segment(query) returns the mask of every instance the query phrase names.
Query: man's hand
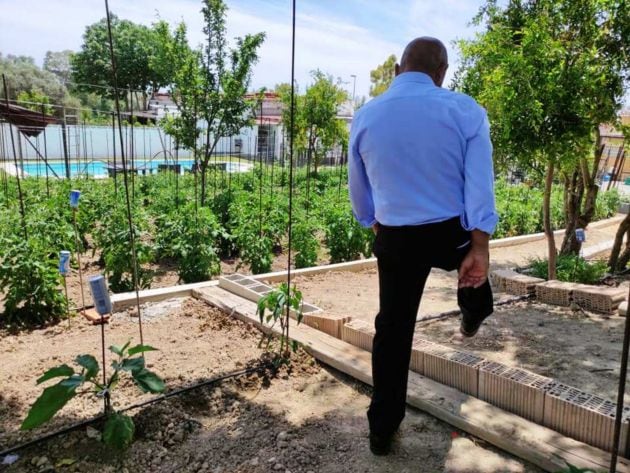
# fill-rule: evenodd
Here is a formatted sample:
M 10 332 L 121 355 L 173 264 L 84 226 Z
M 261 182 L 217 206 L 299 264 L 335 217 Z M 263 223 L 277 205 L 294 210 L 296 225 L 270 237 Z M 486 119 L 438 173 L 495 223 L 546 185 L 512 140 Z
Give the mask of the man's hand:
M 375 235 L 377 234 L 380 226 L 378 222 L 377 222 L 372 225 L 372 230 Z
M 459 269 L 458 274 L 459 277 L 458 286 L 460 288 L 470 287 L 477 288 L 483 285 L 487 279 L 489 268 L 489 235 L 477 230 L 473 230 L 472 234 L 471 249 L 464 259 Z

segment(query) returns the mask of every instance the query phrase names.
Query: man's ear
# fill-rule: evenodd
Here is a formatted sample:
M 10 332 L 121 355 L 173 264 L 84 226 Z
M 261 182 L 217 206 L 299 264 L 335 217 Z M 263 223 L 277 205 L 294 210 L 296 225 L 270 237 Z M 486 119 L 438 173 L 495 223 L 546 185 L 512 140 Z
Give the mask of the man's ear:
M 400 66 L 397 62 L 395 65 L 395 76 L 398 76 L 400 73 Z
M 446 74 L 448 68 L 448 64 L 444 64 L 440 65 L 436 72 L 436 76 L 435 74 L 434 79 L 435 84 L 439 87 L 442 87 Z

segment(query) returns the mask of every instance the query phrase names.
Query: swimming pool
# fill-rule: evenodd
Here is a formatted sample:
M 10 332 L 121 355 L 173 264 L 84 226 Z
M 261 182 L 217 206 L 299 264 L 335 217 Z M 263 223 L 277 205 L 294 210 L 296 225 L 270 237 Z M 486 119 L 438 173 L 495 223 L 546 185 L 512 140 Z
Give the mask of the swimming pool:
M 107 177 L 107 162 L 97 160 L 86 162 L 70 162 L 70 173 L 72 177 L 79 175 L 86 175 L 97 177 Z M 40 161 L 36 163 L 25 163 L 22 168 L 28 176 L 35 177 L 46 176 L 47 165 Z M 228 162 L 218 162 L 217 165 L 227 172 L 232 173 L 249 171 L 252 167 L 251 163 Z M 159 165 L 168 164 L 174 164 L 174 161 L 157 161 L 135 161 L 134 166 L 138 168 L 146 168 L 148 173 L 153 173 L 157 171 Z M 61 162 L 49 162 L 48 172 L 49 176 L 53 175 L 50 169 L 60 177 L 65 177 L 66 173 L 65 163 Z M 194 160 L 179 160 L 178 163 L 181 167 L 182 173 L 192 168 Z M 211 168 L 215 163 L 211 162 L 210 164 Z

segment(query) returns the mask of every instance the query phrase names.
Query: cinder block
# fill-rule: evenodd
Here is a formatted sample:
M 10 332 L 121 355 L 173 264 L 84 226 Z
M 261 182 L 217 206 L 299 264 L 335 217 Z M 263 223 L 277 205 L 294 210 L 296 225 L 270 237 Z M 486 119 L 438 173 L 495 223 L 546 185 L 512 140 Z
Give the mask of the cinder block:
M 541 424 L 544 416 L 544 400 L 545 394 L 544 387 L 554 380 L 518 368 L 514 368 L 498 363 L 490 361 L 485 361 L 479 367 L 479 398 L 501 408 L 537 423 Z
M 552 280 L 536 285 L 536 298 L 541 302 L 554 305 L 565 306 L 570 306 L 572 299 L 573 291 L 583 286 L 584 285 L 573 283 L 563 282 L 556 280 Z
M 525 275 L 512 270 L 496 270 L 491 273 L 490 280 L 494 288 L 499 292 L 504 292 L 515 295 L 529 295 L 535 293 L 535 286 L 546 281 L 543 279 Z
M 434 344 L 423 347 L 423 375 L 443 384 L 453 387 L 461 391 L 476 397 L 478 396 L 478 368 L 484 360 L 482 357 L 468 353 L 455 350 L 441 345 Z
M 336 338 L 341 339 L 342 335 L 342 327 L 353 319 L 349 316 L 329 315 L 320 312 L 322 311 L 316 308 L 318 312 L 303 312 L 302 322 L 308 326 L 315 328 Z
M 590 311 L 597 312 L 610 315 L 615 313 L 620 305 L 625 299 L 628 291 L 625 288 L 582 285 L 583 286 L 574 290 L 572 295 L 573 301 L 583 308 Z
M 614 436 L 614 425 L 616 413 L 616 404 L 603 398 L 582 391 L 559 382 L 553 382 L 545 387 L 544 425 L 563 434 L 607 451 L 612 451 Z M 624 406 L 620 442 L 620 452 L 627 456 L 629 429 L 630 408 Z
M 357 319 L 358 320 L 352 320 L 344 324 L 341 329 L 341 339 L 355 346 L 367 351 L 372 352 L 372 348 L 375 331 L 374 325 L 365 321 Z
M 424 351 L 435 344 L 435 343 L 423 338 L 416 334 L 414 337 L 412 344 L 412 349 L 410 363 L 410 369 L 415 372 L 424 375 Z

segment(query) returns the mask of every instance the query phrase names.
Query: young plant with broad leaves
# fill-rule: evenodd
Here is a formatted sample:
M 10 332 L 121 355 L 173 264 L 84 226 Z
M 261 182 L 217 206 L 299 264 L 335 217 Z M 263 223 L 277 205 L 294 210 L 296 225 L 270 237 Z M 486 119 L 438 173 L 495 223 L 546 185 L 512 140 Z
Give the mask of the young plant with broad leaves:
M 21 426 L 21 430 L 29 430 L 40 426 L 47 422 L 72 399 L 79 394 L 90 392 L 98 399 L 105 399 L 106 411 L 106 419 L 102 436 L 104 442 L 111 447 L 121 450 L 129 446 L 133 439 L 135 428 L 133 421 L 128 415 L 112 410 L 110 401 L 112 392 L 117 386 L 123 373 L 128 373 L 133 381 L 143 393 L 162 393 L 165 389 L 165 383 L 159 376 L 146 368 L 143 353 L 157 350 L 149 345 L 138 345 L 130 347 L 130 340 L 124 346 L 111 345 L 108 349 L 118 357 L 112 363 L 113 372 L 107 380 L 99 381 L 99 363 L 93 355 L 80 355 L 75 360 L 78 370 L 66 364 L 51 368 L 37 380 L 37 385 L 53 379 L 64 378 L 55 384 L 46 388 L 33 405 Z M 78 389 L 87 384 L 92 388 L 82 392 Z
M 281 328 L 280 343 L 279 350 L 273 364 L 279 365 L 287 362 L 290 356 L 290 347 L 293 352 L 297 351 L 298 346 L 297 342 L 289 340 L 289 313 L 296 319 L 297 324 L 301 323 L 303 317 L 302 308 L 302 293 L 294 286 L 290 290 L 287 283 L 282 283 L 279 287 L 273 290 L 259 299 L 257 310 L 261 323 L 270 324 L 271 328 L 275 327 L 278 322 Z M 268 348 L 272 339 L 271 334 L 267 337 L 263 335 L 261 343 L 266 339 Z

